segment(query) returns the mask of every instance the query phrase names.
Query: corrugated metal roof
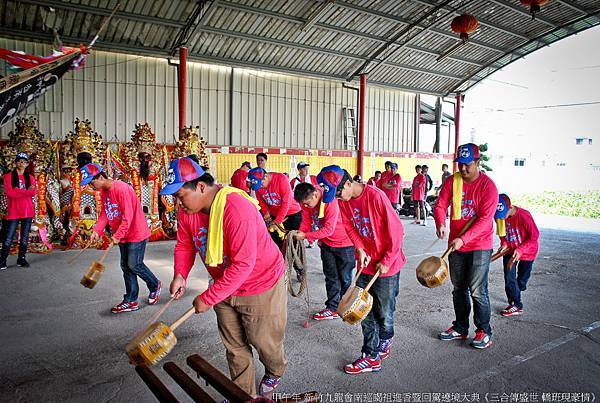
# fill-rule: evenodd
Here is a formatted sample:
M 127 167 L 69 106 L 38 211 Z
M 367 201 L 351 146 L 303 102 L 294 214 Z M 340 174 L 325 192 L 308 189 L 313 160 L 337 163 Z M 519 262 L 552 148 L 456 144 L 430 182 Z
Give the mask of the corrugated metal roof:
M 190 59 L 239 66 L 339 79 L 352 80 L 360 73 L 367 73 L 370 82 L 411 91 L 445 95 L 458 91 L 464 91 L 502 67 L 542 47 L 580 31 L 600 24 L 600 0 L 550 0 L 533 20 L 527 8 L 517 0 L 225 0 L 199 1 L 129 0 L 124 2 L 96 47 L 107 50 L 167 57 L 180 45 L 188 46 Z M 117 0 L 6 0 L 0 3 L 0 35 L 13 38 L 51 41 L 55 29 L 66 44 L 74 44 L 91 39 Z M 480 22 L 468 43 L 441 59 L 460 39 L 450 28 L 451 19 L 463 13 L 473 14 Z

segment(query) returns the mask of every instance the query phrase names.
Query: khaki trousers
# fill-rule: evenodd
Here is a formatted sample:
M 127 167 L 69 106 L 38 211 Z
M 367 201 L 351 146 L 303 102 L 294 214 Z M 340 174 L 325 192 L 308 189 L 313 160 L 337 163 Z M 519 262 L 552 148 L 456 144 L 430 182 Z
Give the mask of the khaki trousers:
M 260 294 L 240 297 L 232 296 L 213 307 L 216 313 L 220 336 L 226 349 L 226 354 L 231 380 L 252 396 L 256 395 L 255 371 L 251 346 L 255 348 L 258 353 L 260 362 L 265 366 L 265 374 L 276 377 L 281 377 L 284 373 L 287 366 L 287 358 L 284 351 L 284 341 L 287 318 L 287 290 L 285 284 L 285 276 L 282 276 L 273 288 Z

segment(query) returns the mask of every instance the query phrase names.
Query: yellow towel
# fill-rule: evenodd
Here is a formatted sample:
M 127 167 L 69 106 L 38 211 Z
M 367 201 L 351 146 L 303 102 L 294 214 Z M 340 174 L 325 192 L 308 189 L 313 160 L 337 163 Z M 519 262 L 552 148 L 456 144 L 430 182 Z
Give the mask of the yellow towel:
M 458 171 L 453 174 L 453 180 L 452 203 L 452 209 L 451 220 L 459 220 L 463 217 L 461 213 L 462 207 L 463 180 L 461 175 Z
M 208 266 L 215 267 L 223 263 L 223 222 L 224 210 L 226 203 L 227 195 L 234 193 L 242 195 L 254 204 L 257 209 L 260 209 L 257 199 L 252 198 L 245 192 L 239 189 L 229 186 L 224 186 L 216 195 L 212 205 L 209 217 L 209 226 L 207 238 L 207 242 L 206 263 Z
M 496 219 L 496 234 L 501 237 L 507 236 L 506 235 L 506 226 L 505 219 Z
M 325 204 L 322 200 L 320 203 L 318 217 L 319 219 L 324 217 L 325 211 Z

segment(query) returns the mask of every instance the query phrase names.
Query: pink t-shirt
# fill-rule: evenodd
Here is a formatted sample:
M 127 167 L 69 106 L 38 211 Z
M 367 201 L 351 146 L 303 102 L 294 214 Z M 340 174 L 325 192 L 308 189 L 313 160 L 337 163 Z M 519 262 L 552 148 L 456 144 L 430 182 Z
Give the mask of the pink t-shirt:
M 363 270 L 365 274 L 374 274 L 376 265 L 379 261 L 390 269 L 380 276 L 385 277 L 393 275 L 399 272 L 406 262 L 402 249 L 404 230 L 399 217 L 391 205 L 387 197 L 381 190 L 366 184 L 363 192 L 359 197 L 346 201 L 339 201 L 340 211 L 347 234 L 356 248 L 362 248 L 371 258 L 371 263 Z
M 498 199 L 498 192 L 496 186 L 489 176 L 482 171 L 478 178 L 470 183 L 463 182 L 462 212 L 460 220 L 450 220 L 450 227 L 449 242 L 456 238 L 464 226 L 472 217 L 476 217 L 475 221 L 461 238 L 465 245 L 458 251 L 463 252 L 478 250 L 488 250 L 493 248 L 493 238 L 494 232 L 493 225 Z M 444 182 L 435 206 L 434 215 L 436 227 L 445 226 L 446 214 L 451 203 L 454 177 L 449 177 Z
M 119 180 L 114 180 L 110 189 L 106 190 L 101 190 L 100 194 L 102 205 L 96 225 L 94 227 L 94 231 L 102 235 L 107 223 L 108 223 L 116 239 L 121 243 L 140 242 L 150 237 L 150 231 L 143 212 L 140 201 L 137 197 L 133 188 L 129 185 Z
M 424 201 L 425 195 L 426 182 L 426 178 L 423 174 L 419 174 L 414 177 L 412 184 L 412 201 Z
M 268 212 L 270 215 L 275 217 L 275 222 L 280 224 L 284 222 L 287 216 L 299 212 L 301 209 L 300 205 L 293 199 L 293 195 L 291 187 L 287 177 L 282 173 L 270 172 L 271 180 L 269 184 L 266 188 L 259 188 L 256 192 L 256 196 L 263 213 Z
M 7 199 L 7 215 L 5 219 L 9 220 L 27 218 L 32 218 L 35 216 L 35 212 L 33 198 L 36 194 L 36 182 L 34 177 L 30 175 L 30 189 L 25 189 L 25 179 L 24 175 L 18 175 L 19 185 L 16 189 L 12 187 L 12 171 L 4 175 L 4 188 Z
M 382 184 L 387 182 L 389 178 L 390 176 L 391 178 L 391 172 L 386 170 L 387 171 L 383 171 L 381 175 L 379 180 L 376 183 L 376 187 L 377 187 L 383 190 L 382 188 Z
M 233 174 L 231 178 L 231 186 L 235 187 L 248 193 L 250 193 L 250 189 L 247 182 L 248 171 L 241 168 L 238 168 Z
M 515 249 L 519 251 L 521 255 L 520 260 L 532 261 L 536 259 L 538 254 L 538 247 L 539 231 L 529 211 L 515 206 L 516 211 L 514 215 L 505 219 L 506 227 L 506 236 L 501 238 L 501 244 L 507 246 L 512 253 Z
M 386 195 L 391 202 L 392 203 L 399 203 L 399 199 L 402 179 L 398 173 L 394 174 L 393 176 L 391 172 L 385 177 L 385 182 L 382 180 L 379 185 L 381 189 Z M 388 189 L 384 187 L 386 183 L 395 187 L 392 189 Z
M 255 295 L 271 289 L 285 272 L 285 264 L 282 255 L 270 236 L 259 212 L 252 203 L 239 194 L 228 194 L 225 207 L 223 222 L 223 264 L 216 267 L 207 267 L 208 272 L 214 280 L 213 284 L 201 294 L 201 299 L 208 305 L 214 305 L 231 296 Z M 179 209 L 177 240 L 174 252 L 174 273 L 187 278 L 194 264 L 196 254 L 200 254 L 202 261 L 206 259 L 207 238 L 209 230 L 209 215 L 203 213 L 189 214 Z
M 306 234 L 306 239 L 310 242 L 320 240 L 327 245 L 334 248 L 348 247 L 353 245 L 347 234 L 341 218 L 337 198 L 330 203 L 325 203 L 324 213 L 324 217 L 318 218 L 320 208 L 322 200 L 313 208 L 302 206 L 302 221 L 300 230 Z M 318 189 L 322 195 L 322 191 L 319 186 Z

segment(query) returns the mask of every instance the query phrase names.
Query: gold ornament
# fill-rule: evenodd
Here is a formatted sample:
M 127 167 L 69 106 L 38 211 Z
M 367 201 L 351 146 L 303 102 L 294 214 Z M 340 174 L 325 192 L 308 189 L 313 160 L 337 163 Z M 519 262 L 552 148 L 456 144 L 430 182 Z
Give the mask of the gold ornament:
M 195 154 L 198 158 L 201 166 L 206 167 L 210 164 L 205 150 L 207 143 L 199 134 L 199 126 L 194 127 L 190 126 L 182 129 L 181 135 L 174 148 L 174 158 L 180 158 L 185 157 L 191 154 Z
M 35 169 L 37 174 L 49 164 L 49 156 L 47 152 L 47 143 L 44 139 L 44 135 L 37 129 L 37 120 L 33 117 L 25 117 L 16 119 L 15 131 L 9 132 L 9 140 L 6 148 L 2 152 L 5 162 L 5 166 L 11 171 L 15 166 L 15 160 L 17 153 L 24 152 L 28 154 L 30 162 L 34 164 Z
M 81 121 L 77 118 L 74 122 L 75 131 L 68 134 L 63 146 L 63 167 L 77 168 L 76 158 L 79 153 L 86 152 L 92 155 L 93 162 L 102 164 L 104 158 L 105 148 L 102 138 L 97 132 L 93 131 L 90 120 Z

